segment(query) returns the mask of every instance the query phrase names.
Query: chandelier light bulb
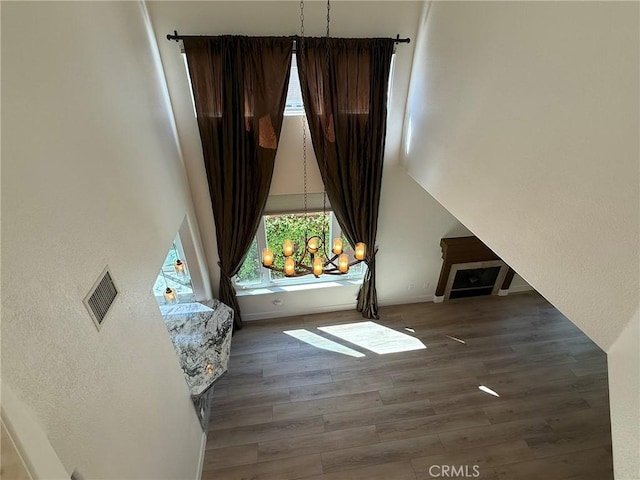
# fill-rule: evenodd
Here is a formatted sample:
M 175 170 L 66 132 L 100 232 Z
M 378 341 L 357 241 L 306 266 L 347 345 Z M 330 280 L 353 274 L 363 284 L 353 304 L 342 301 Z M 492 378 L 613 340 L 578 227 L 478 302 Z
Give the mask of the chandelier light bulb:
M 319 245 L 318 238 L 316 237 L 311 237 L 307 242 L 307 249 L 309 253 L 314 254 L 318 251 Z
M 333 242 L 333 246 L 332 251 L 335 255 L 340 255 L 342 252 L 343 247 L 343 243 L 341 238 L 335 238 Z
M 263 249 L 262 264 L 266 267 L 271 266 L 273 263 L 274 258 L 273 253 L 268 247 Z
M 314 260 L 313 267 L 313 272 L 315 276 L 320 276 L 323 272 L 323 262 L 321 258 L 317 256 Z
M 356 244 L 355 249 L 355 258 L 358 260 L 363 260 L 365 259 L 366 251 L 366 247 L 365 243 L 361 242 L 360 242 Z
M 349 269 L 349 260 L 348 255 L 343 253 L 339 256 L 338 261 L 338 267 L 339 271 L 343 273 L 347 273 Z
M 288 256 L 285 261 L 284 270 L 285 275 L 288 276 L 293 276 L 295 272 L 295 264 L 294 259 L 290 256 Z
M 293 254 L 293 250 L 294 250 L 292 241 L 287 239 L 283 243 L 283 253 L 285 257 L 291 257 Z
M 185 272 L 184 263 L 178 258 L 174 264 L 174 268 L 177 274 L 178 273 L 184 274 Z
M 176 300 L 176 295 L 175 290 L 174 290 L 169 287 L 167 287 L 163 295 L 165 299 L 166 303 L 171 303 Z

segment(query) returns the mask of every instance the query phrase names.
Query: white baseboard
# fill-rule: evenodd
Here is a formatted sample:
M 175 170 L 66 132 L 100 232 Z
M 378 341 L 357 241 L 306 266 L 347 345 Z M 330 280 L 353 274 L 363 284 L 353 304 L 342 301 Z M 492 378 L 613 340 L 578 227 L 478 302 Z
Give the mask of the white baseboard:
M 250 313 L 242 313 L 243 320 L 248 322 L 252 321 L 261 320 L 291 316 L 315 314 L 318 313 L 333 312 L 351 310 L 356 308 L 355 300 L 353 303 L 328 305 L 323 307 L 313 307 L 304 311 L 288 312 L 280 310 L 264 312 Z M 418 296 L 395 299 L 379 300 L 378 306 L 389 306 L 406 304 L 430 302 L 434 301 L 434 295 L 422 295 Z
M 379 300 L 378 305 L 381 306 L 389 306 L 407 304 L 417 303 L 432 302 L 434 301 L 434 295 L 421 295 L 419 296 L 411 297 L 396 299 L 383 300 Z
M 306 315 L 318 313 L 343 311 L 348 310 L 355 309 L 356 305 L 355 300 L 353 303 L 328 305 L 321 307 L 312 307 L 306 310 L 293 312 L 278 310 L 242 314 L 243 321 L 249 321 L 264 320 L 289 316 Z M 430 294 L 411 297 L 392 299 L 383 299 L 378 302 L 379 306 L 389 306 L 416 303 L 432 302 L 441 304 L 444 300 L 444 296 L 437 296 Z M 507 290 L 499 290 L 498 296 L 505 296 L 512 293 L 516 293 L 534 291 L 531 285 L 516 285 Z
M 206 451 L 207 433 L 203 432 L 201 444 L 199 463 L 198 467 L 196 480 L 201 480 L 203 471 L 204 462 Z
M 355 300 L 353 303 L 345 304 L 337 304 L 320 307 L 315 307 L 305 310 L 299 310 L 294 312 L 278 310 L 265 312 L 247 313 L 242 313 L 242 317 L 243 321 L 249 321 L 264 320 L 276 318 L 282 318 L 290 316 L 307 315 L 328 312 L 334 312 L 355 309 L 356 305 Z

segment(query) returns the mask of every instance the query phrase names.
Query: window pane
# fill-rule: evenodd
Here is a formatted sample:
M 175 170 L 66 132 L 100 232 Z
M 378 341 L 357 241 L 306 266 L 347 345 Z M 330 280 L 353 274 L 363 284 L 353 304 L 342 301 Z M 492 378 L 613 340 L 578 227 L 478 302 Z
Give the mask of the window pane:
M 321 212 L 314 212 L 307 215 L 301 214 L 271 215 L 265 216 L 265 223 L 267 244 L 274 254 L 274 262 L 278 267 L 283 267 L 284 263 L 284 256 L 282 253 L 282 248 L 284 240 L 289 239 L 294 243 L 294 250 L 298 259 L 297 252 L 304 248 L 304 243 L 306 236 L 323 236 L 323 232 L 326 232 L 327 246 L 329 252 L 331 248 L 331 243 L 330 221 L 329 214 L 324 214 Z M 270 271 L 271 279 L 277 279 L 286 278 L 283 274 L 274 271 Z M 317 253 L 324 259 L 323 252 Z
M 264 215 L 263 222 L 264 230 L 260 229 L 252 244 L 245 260 L 239 272 L 234 278 L 235 284 L 256 289 L 258 285 L 276 282 L 281 285 L 281 280 L 288 278 L 282 273 L 265 269 L 262 265 L 262 239 L 266 239 L 266 244 L 274 255 L 274 266 L 283 268 L 285 258 L 282 252 L 284 240 L 291 240 L 294 245 L 294 258 L 297 260 L 305 247 L 304 242 L 306 238 L 317 236 L 326 238 L 326 248 L 319 251 L 316 255 L 326 261 L 325 250 L 329 257 L 333 256 L 332 249 L 334 236 L 340 236 L 343 241 L 343 252 L 349 256 L 351 262 L 355 261 L 354 250 L 340 230 L 333 212 L 326 213 L 315 211 L 306 215 L 302 212 L 298 213 L 274 215 Z M 310 283 L 329 280 L 328 276 L 324 276 L 319 280 L 309 275 L 303 277 L 287 280 L 287 285 L 291 282 Z M 358 264 L 349 269 L 350 277 L 361 275 L 364 271 L 364 264 Z
M 167 287 L 172 288 L 176 293 L 178 302 L 188 302 L 195 301 L 191 279 L 185 257 L 180 258 L 179 252 L 182 252 L 182 247 L 178 235 L 166 256 L 153 288 L 154 294 L 159 302 L 163 305 L 164 301 L 163 293 Z M 175 262 L 179 257 L 185 266 L 184 270 L 179 274 L 175 268 Z
M 261 256 L 259 255 L 257 243 L 256 239 L 254 238 L 246 258 L 238 273 L 235 278 L 237 284 L 247 285 L 248 284 L 260 283 L 262 279 L 261 278 L 262 273 Z
M 297 63 L 297 58 L 294 52 L 292 58 L 290 76 L 285 106 L 284 115 L 304 115 L 304 106 L 303 106 L 301 89 L 299 81 Z

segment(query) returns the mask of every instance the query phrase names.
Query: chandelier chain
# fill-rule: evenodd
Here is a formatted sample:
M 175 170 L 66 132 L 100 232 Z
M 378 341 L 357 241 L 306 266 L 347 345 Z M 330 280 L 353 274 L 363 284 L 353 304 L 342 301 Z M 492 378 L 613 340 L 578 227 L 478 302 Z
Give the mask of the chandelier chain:
M 308 218 L 308 201 L 307 164 L 307 158 L 306 119 L 306 115 L 303 111 L 302 120 L 302 134 L 303 156 L 303 181 L 304 203 L 305 229 L 305 241 L 308 236 L 308 227 L 309 223 Z M 304 42 L 304 0 L 300 1 L 301 38 L 297 55 L 303 56 Z M 302 75 L 303 79 L 301 83 L 301 88 L 304 88 L 305 83 L 304 80 L 304 69 L 301 62 L 297 62 L 299 71 Z M 304 98 L 303 91 L 301 93 Z
M 282 273 L 287 277 L 300 277 L 311 274 L 318 278 L 322 275 L 343 275 L 349 272 L 349 268 L 365 260 L 366 245 L 361 242 L 356 244 L 354 254 L 355 260 L 349 261 L 348 253 L 344 253 L 342 239 L 335 238 L 330 256 L 327 250 L 327 234 L 331 229 L 323 221 L 322 238 L 315 232 L 309 235 L 307 156 L 307 135 L 308 121 L 305 108 L 302 115 L 303 141 L 303 175 L 304 189 L 305 245 L 301 248 L 295 245 L 291 239 L 286 239 L 283 244 L 284 267 L 274 264 L 274 253 L 268 246 L 263 249 L 262 265 L 271 270 Z M 323 215 L 327 218 L 327 191 L 325 182 L 328 177 L 327 170 L 329 150 L 329 134 L 335 142 L 334 119 L 330 112 L 333 101 L 330 88 L 331 77 L 329 73 L 330 61 L 330 0 L 327 0 L 325 51 L 325 70 L 318 88 L 322 90 L 320 110 L 320 128 L 324 130 L 322 159 L 317 158 L 323 182 Z M 298 64 L 303 104 L 310 100 L 309 90 L 305 80 L 306 73 L 305 64 L 308 60 L 304 32 L 304 0 L 300 0 L 300 9 L 301 33 L 297 47 L 296 58 Z M 320 62 L 322 55 L 319 48 L 314 51 L 313 62 Z
M 304 211 L 305 217 L 308 217 L 307 182 L 307 153 L 306 130 L 306 115 L 302 115 L 303 142 L 303 164 L 304 194 Z
M 330 4 L 330 0 L 327 0 L 327 15 L 326 20 L 327 18 L 326 31 L 326 35 L 328 39 L 330 35 L 330 28 L 329 30 L 330 24 L 330 10 L 331 6 Z
M 300 30 L 301 36 L 304 36 L 304 0 L 301 0 L 300 3 L 300 16 L 301 26 Z
M 328 137 L 330 132 L 329 130 L 330 126 L 329 107 L 327 103 L 329 95 L 329 81 L 330 77 L 329 72 L 329 56 L 330 20 L 330 0 L 327 0 L 326 31 L 325 60 L 325 83 L 324 87 L 325 107 L 326 112 L 325 113 L 326 129 L 324 137 L 323 168 L 324 182 L 327 182 L 327 167 L 328 145 Z M 326 218 L 327 202 L 327 197 L 326 186 L 323 190 L 323 213 Z M 325 237 L 325 233 L 323 230 L 323 237 Z

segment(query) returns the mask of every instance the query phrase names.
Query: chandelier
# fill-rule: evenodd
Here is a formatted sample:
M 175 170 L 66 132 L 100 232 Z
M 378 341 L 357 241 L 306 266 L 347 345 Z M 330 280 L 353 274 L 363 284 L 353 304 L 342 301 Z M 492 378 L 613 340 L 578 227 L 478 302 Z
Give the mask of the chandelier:
M 350 267 L 360 263 L 365 259 L 366 251 L 366 245 L 362 242 L 356 243 L 354 250 L 354 260 L 350 261 L 348 254 L 343 252 L 343 242 L 341 238 L 333 239 L 330 256 L 327 251 L 327 233 L 324 226 L 319 234 L 309 234 L 307 229 L 302 244 L 305 248 L 299 248 L 297 243 L 290 239 L 284 241 L 282 247 L 282 253 L 284 257 L 284 263 L 282 267 L 275 264 L 274 252 L 268 247 L 263 249 L 262 260 L 262 265 L 266 268 L 283 274 L 287 277 L 299 277 L 311 274 L 318 278 L 322 275 L 343 275 L 348 273 Z M 302 114 L 303 145 L 304 191 L 304 215 L 308 227 L 307 194 L 306 122 L 306 115 Z M 330 0 L 327 0 L 326 49 L 326 72 L 328 76 L 329 57 L 330 19 Z M 304 48 L 304 0 L 300 1 L 301 41 L 297 48 L 301 53 Z M 324 135 L 324 142 L 323 165 L 326 177 L 327 154 L 328 148 L 326 135 Z M 323 192 L 323 214 L 326 218 L 326 188 Z M 304 76 L 304 67 L 300 71 Z

